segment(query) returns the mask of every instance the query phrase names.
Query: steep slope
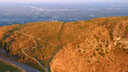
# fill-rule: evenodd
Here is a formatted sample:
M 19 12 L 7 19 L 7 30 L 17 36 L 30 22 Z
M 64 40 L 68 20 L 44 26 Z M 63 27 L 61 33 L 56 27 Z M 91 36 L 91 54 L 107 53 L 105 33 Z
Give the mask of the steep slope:
M 128 61 L 127 63 L 128 58 L 128 17 L 104 17 L 102 18 L 98 18 L 87 21 L 65 22 L 67 23 L 61 22 L 39 22 L 23 24 L 19 25 L 15 25 L 0 27 L 0 43 L 1 47 L 5 49 L 7 54 L 8 55 L 14 59 L 32 66 L 42 71 L 48 71 L 49 67 L 50 67 L 51 71 L 54 72 L 77 72 L 98 71 L 123 71 L 121 70 L 128 71 Z M 50 62 L 50 66 L 49 65 Z
M 0 28 L 2 30 L 0 31 L 1 37 L 1 41 L 0 43 L 2 43 L 4 44 L 0 44 L 3 47 L 7 49 L 5 49 L 8 55 L 8 51 L 11 57 L 19 61 L 27 64 L 37 68 L 38 69 L 40 69 L 40 67 L 43 71 L 44 66 L 48 67 L 45 69 L 45 72 L 47 68 L 47 71 L 49 67 L 49 63 L 52 59 L 55 53 L 61 48 L 60 43 L 58 40 L 58 36 L 62 26 L 63 22 L 40 22 L 38 23 L 29 23 L 21 25 L 17 25 L 19 27 L 15 28 L 12 27 L 16 25 L 8 26 L 5 26 Z M 5 43 L 2 42 L 4 41 Z M 43 65 L 40 65 L 41 64 Z
M 94 29 L 92 29 L 87 32 L 85 31 L 84 35 L 81 35 L 81 36 L 78 34 L 76 35 L 81 37 L 77 38 L 72 38 L 74 39 L 73 42 L 70 43 L 64 46 L 62 50 L 59 51 L 53 59 L 51 63 L 50 62 L 50 67 L 52 72 L 90 72 L 94 71 L 95 72 L 99 72 L 104 71 L 102 72 L 108 71 L 115 72 L 124 72 L 128 71 L 128 17 L 112 17 L 108 18 L 96 18 L 89 21 L 97 25 Z

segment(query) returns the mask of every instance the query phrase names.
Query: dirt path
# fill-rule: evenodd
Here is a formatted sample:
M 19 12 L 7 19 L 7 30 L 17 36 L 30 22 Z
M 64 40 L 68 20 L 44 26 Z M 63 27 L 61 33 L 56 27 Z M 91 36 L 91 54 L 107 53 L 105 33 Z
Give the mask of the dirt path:
M 48 42 L 44 40 L 42 40 L 39 38 L 37 38 L 33 36 L 29 35 L 19 31 L 15 31 L 17 32 L 25 35 L 34 39 L 36 39 L 42 41 L 46 43 L 48 43 L 54 46 L 57 46 L 55 44 Z M 36 42 L 35 40 L 34 42 Z
M 40 62 L 35 59 L 35 58 L 30 56 L 25 53 L 25 50 L 21 49 L 23 50 L 21 50 L 23 54 L 32 59 L 36 61 L 40 66 L 44 68 L 46 72 L 48 72 L 48 68 L 47 68 L 41 64 L 40 63 Z M 28 49 L 29 49 L 29 48 L 28 47 Z
M 36 39 L 50 44 L 54 46 L 58 46 L 54 44 L 46 41 L 44 40 L 39 39 L 41 38 L 37 38 L 33 36 L 26 34 L 20 31 L 15 31 L 17 32 L 32 38 L 35 44 L 35 47 L 22 49 L 22 52 L 28 57 L 34 60 L 41 66 L 45 69 L 46 72 L 48 72 L 48 68 L 44 66 L 41 64 L 40 63 L 40 62 L 33 57 L 30 56 L 25 53 L 25 50 L 29 49 L 33 49 L 38 47 L 37 42 L 34 40 Z M 82 36 L 91 31 L 86 31 L 86 32 L 76 38 L 71 42 L 63 46 L 66 46 L 71 43 L 78 39 Z M 60 34 L 63 29 L 63 25 L 66 23 L 63 23 L 63 24 L 60 31 L 58 37 L 58 41 L 60 38 Z M 51 56 L 51 59 L 54 58 L 54 57 L 58 51 L 60 49 L 57 49 L 55 53 Z M 60 44 L 61 46 L 61 43 Z M 92 48 L 92 50 L 93 50 L 93 49 Z
M 49 68 L 42 65 L 36 58 L 32 57 L 27 54 L 26 54 L 25 50 L 29 49 L 33 49 L 38 47 L 37 42 L 36 43 L 35 39 L 48 43 L 49 43 L 49 42 L 42 40 L 39 38 L 34 37 L 29 35 L 22 32 L 16 31 L 17 32 L 25 35 L 32 38 L 35 44 L 35 47 L 29 48 L 27 48 L 21 49 L 23 54 L 32 59 L 36 61 L 39 65 L 45 69 L 45 72 L 48 72 Z M 57 46 L 55 44 L 51 43 L 49 44 L 51 44 L 55 46 Z

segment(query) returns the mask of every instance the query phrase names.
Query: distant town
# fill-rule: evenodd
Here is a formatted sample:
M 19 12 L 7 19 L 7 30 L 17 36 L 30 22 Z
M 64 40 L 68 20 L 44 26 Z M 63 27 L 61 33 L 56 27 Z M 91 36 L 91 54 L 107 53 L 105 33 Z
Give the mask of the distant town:
M 3 3 L 5 4 L 0 4 L 0 26 L 15 24 L 22 24 L 30 22 L 34 22 L 49 21 L 61 21 L 66 22 L 73 21 L 84 20 L 88 20 L 93 18 L 102 17 L 119 16 L 128 16 L 128 5 L 126 4 L 117 4 L 119 3 L 115 4 L 114 3 L 102 4 L 73 4 L 69 5 L 71 4 L 66 5 L 62 4 L 7 4 Z

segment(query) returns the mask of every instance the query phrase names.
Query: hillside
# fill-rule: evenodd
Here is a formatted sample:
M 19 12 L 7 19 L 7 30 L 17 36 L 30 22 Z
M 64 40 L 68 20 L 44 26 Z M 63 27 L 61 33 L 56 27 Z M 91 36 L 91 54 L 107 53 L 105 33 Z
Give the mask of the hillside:
M 80 37 L 74 38 L 72 42 L 67 44 L 68 45 L 63 46 L 63 49 L 58 52 L 50 64 L 51 70 L 53 72 L 127 72 L 128 70 L 128 17 L 112 17 L 108 18 L 98 18 L 90 20 L 94 25 L 96 25 L 95 27 L 91 29 L 86 31 L 87 30 L 82 31 L 85 33 L 81 34 L 76 34 Z M 93 27 L 93 25 L 90 26 Z M 74 33 L 74 31 L 71 32 Z M 85 27 L 84 25 L 83 27 Z
M 99 71 L 119 71 L 117 72 L 124 71 L 122 72 L 128 71 L 128 21 L 128 17 L 104 17 L 100 18 L 97 18 L 86 21 L 66 22 L 39 22 L 31 23 L 16 25 L 5 26 L 0 28 L 0 44 L 2 48 L 6 50 L 7 55 L 23 63 L 25 63 L 32 66 L 37 68 L 38 69 L 42 69 L 42 71 L 48 71 L 48 70 L 50 66 L 51 71 L 54 72 L 78 72 Z
M 8 72 L 6 71 L 15 72 L 26 72 L 24 71 L 18 67 L 14 65 L 8 63 L 2 60 L 0 60 L 0 72 Z

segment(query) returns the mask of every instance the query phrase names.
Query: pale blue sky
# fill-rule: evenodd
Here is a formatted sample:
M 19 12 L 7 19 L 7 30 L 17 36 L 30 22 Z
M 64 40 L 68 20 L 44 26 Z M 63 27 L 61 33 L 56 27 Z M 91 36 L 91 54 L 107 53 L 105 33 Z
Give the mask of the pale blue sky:
M 0 3 L 33 3 L 46 2 L 52 3 L 53 2 L 128 2 L 128 0 L 0 0 Z

